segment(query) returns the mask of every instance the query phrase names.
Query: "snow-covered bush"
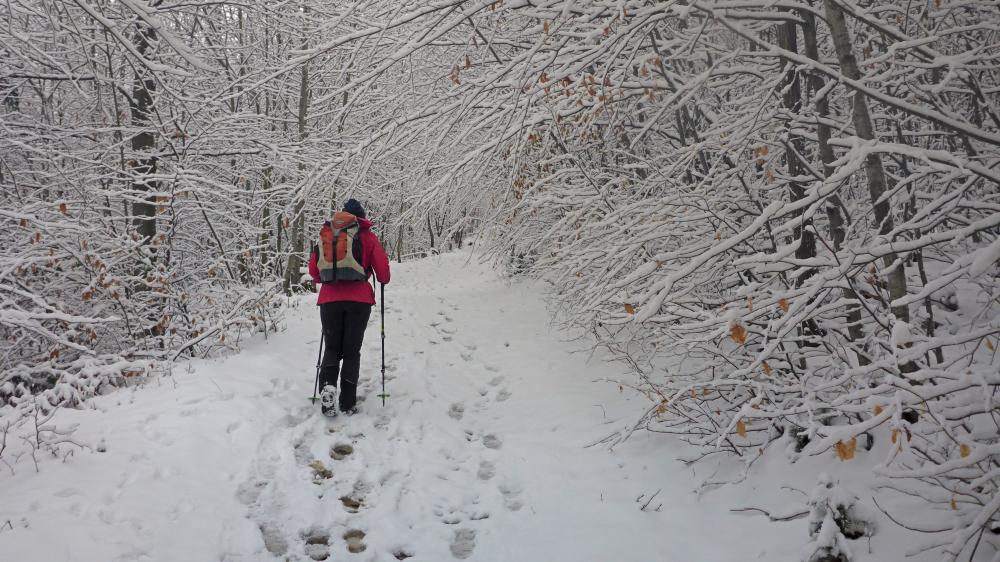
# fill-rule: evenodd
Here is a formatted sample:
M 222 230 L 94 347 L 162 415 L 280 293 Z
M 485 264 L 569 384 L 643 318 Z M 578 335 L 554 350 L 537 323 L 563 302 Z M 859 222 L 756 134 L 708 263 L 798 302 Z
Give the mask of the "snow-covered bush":
M 850 547 L 847 540 L 874 535 L 874 524 L 869 513 L 864 513 L 855 496 L 836 483 L 825 473 L 821 473 L 818 478 L 818 483 L 811 494 L 808 503 L 810 509 L 808 521 L 811 540 L 804 550 L 803 562 L 849 562 L 851 558 Z
M 35 471 L 39 471 L 39 463 L 44 457 L 48 457 L 65 460 L 78 450 L 88 448 L 87 444 L 77 441 L 74 437 L 77 428 L 75 424 L 68 426 L 58 426 L 54 421 L 58 408 L 52 407 L 49 401 L 39 397 L 20 401 L 14 408 L 7 408 L 0 420 L 0 469 L 14 473 L 17 464 L 29 460 Z

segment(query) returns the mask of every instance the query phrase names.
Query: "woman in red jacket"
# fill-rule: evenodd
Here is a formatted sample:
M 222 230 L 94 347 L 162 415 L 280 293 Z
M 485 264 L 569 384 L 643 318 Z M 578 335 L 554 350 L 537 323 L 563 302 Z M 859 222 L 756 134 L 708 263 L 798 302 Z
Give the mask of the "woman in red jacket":
M 390 279 L 389 261 L 378 237 L 371 231 L 372 223 L 366 219 L 365 210 L 359 202 L 352 198 L 345 203 L 343 211 L 356 217 L 359 228 L 356 237 L 361 242 L 361 258 L 358 265 L 363 269 L 364 280 L 339 280 L 332 282 L 321 282 L 319 245 L 314 247 L 310 257 L 309 272 L 315 283 L 321 286 L 318 299 L 325 343 L 325 349 L 320 371 L 321 402 L 323 415 L 336 416 L 338 401 L 340 410 L 347 414 L 357 413 L 356 394 L 359 375 L 362 341 L 375 299 L 374 287 L 366 280 L 374 273 L 379 283 L 388 284 Z M 328 222 L 323 228 L 329 230 L 330 226 Z M 338 373 L 340 391 L 338 400 Z

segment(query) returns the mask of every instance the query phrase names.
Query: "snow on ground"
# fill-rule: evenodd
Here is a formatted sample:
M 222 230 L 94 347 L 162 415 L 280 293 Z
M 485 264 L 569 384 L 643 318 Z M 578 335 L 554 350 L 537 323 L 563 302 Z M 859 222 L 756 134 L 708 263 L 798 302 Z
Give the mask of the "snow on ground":
M 485 561 L 651 561 L 797 560 L 807 539 L 804 520 L 773 524 L 763 517 L 730 513 L 732 507 L 767 504 L 804 509 L 805 498 L 782 490 L 783 476 L 740 487 L 700 487 L 711 475 L 711 464 L 695 470 L 676 461 L 677 445 L 663 437 L 641 432 L 612 452 L 603 446 L 585 447 L 636 418 L 646 400 L 605 381 L 619 377 L 620 367 L 588 358 L 579 344 L 550 329 L 540 286 L 506 282 L 464 252 L 393 266 L 393 283 L 387 287 L 386 326 L 388 401 L 384 408 L 379 401 L 379 314 L 375 309 L 365 343 L 362 372 L 362 414 L 328 421 L 310 404 L 319 332 L 318 315 L 310 296 L 292 304 L 286 331 L 249 342 L 242 353 L 223 359 L 194 361 L 141 388 L 94 399 L 90 409 L 60 413 L 59 424 L 81 423 L 78 437 L 95 444 L 103 438 L 108 452 L 79 452 L 65 460 L 44 458 L 38 475 L 24 460 L 0 481 L 0 558 L 6 561 L 179 561 L 332 560 L 437 562 L 454 559 Z M 755 472 L 783 469 L 775 462 L 754 467 Z M 811 488 L 815 472 L 809 472 L 799 489 Z

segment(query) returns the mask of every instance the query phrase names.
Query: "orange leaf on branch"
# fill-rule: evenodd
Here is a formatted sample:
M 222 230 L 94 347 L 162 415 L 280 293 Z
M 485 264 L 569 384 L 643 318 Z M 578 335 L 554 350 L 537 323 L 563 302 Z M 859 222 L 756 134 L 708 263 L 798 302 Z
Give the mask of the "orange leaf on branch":
M 740 345 L 742 345 L 746 342 L 747 332 L 745 328 L 738 322 L 734 322 L 730 329 L 730 335 L 734 342 Z
M 840 460 L 845 461 L 853 459 L 855 455 L 857 446 L 857 440 L 854 436 L 850 441 L 846 442 L 840 441 L 834 446 L 837 456 Z

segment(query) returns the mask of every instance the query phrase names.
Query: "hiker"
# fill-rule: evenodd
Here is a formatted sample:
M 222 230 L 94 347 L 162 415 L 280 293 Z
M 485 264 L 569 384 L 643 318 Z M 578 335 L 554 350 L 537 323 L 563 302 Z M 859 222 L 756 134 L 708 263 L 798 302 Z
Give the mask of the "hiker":
M 324 222 L 319 238 L 310 255 L 309 272 L 316 285 L 321 285 L 318 298 L 325 348 L 319 375 L 322 414 L 336 417 L 338 404 L 341 412 L 351 415 L 357 412 L 356 400 L 363 337 L 375 299 L 374 288 L 368 281 L 373 272 L 380 283 L 387 284 L 390 279 L 389 261 L 379 239 L 371 230 L 372 224 L 366 217 L 365 210 L 357 200 L 351 198 L 344 204 L 343 211 L 335 213 L 331 221 Z M 339 401 L 338 396 L 338 373 L 339 377 Z

